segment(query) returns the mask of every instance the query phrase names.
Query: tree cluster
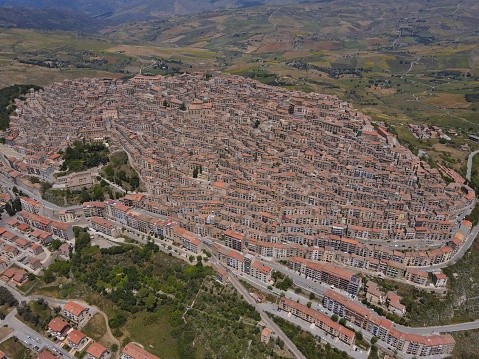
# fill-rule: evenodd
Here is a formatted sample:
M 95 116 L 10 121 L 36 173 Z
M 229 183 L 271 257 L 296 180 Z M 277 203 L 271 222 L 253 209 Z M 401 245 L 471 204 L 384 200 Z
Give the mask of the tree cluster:
M 17 197 L 12 201 L 8 201 L 5 205 L 5 211 L 11 216 L 13 216 L 18 212 L 22 210 L 21 202 L 19 197 Z
M 108 162 L 108 149 L 105 145 L 96 143 L 83 143 L 79 141 L 75 141 L 73 147 L 69 146 L 66 149 L 62 154 L 62 157 L 64 161 L 60 169 L 61 171 L 76 172 L 80 172 L 90 168 L 96 167 L 101 164 L 106 165 Z
M 18 304 L 18 302 L 16 299 L 8 289 L 2 286 L 0 286 L 0 305 L 8 304 L 10 307 L 14 306 Z
M 38 90 L 43 88 L 35 85 L 13 85 L 0 89 L 0 131 L 6 130 L 9 126 L 9 116 L 14 112 L 16 108 L 12 101 L 16 98 L 22 98 L 22 95 L 26 93 L 29 89 Z

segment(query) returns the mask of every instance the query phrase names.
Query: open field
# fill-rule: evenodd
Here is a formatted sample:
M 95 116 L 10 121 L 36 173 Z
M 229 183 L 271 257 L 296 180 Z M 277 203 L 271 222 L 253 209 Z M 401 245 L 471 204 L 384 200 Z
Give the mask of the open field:
M 12 337 L 0 344 L 0 350 L 6 354 L 8 358 L 15 359 L 30 359 L 37 358 L 37 354 L 31 350 L 26 348 L 16 337 Z

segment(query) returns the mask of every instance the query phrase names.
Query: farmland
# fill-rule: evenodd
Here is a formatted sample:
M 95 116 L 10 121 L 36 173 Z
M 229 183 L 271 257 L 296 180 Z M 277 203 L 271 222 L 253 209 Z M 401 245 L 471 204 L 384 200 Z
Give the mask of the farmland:
M 415 142 L 414 147 L 428 150 L 435 161 L 441 161 L 461 172 L 467 153 L 457 150 L 461 144 L 468 143 L 473 151 L 478 146 L 467 141 L 467 135 L 479 132 L 479 102 L 473 102 L 479 90 L 479 50 L 476 20 L 479 16 L 479 5 L 472 0 L 449 2 L 445 0 L 391 3 L 385 0 L 377 0 L 352 7 L 350 1 L 337 1 L 237 9 L 217 10 L 197 15 L 180 16 L 107 27 L 92 35 L 13 29 L 0 31 L 0 85 L 25 82 L 43 85 L 66 78 L 92 76 L 125 77 L 138 73 L 172 75 L 187 71 L 201 71 L 213 69 L 251 77 L 268 84 L 283 86 L 293 90 L 312 91 L 334 94 L 348 101 L 377 121 L 384 121 L 402 141 Z M 441 126 L 445 130 L 454 128 L 459 134 L 448 143 L 438 146 L 435 142 L 413 139 L 402 127 L 408 123 L 422 123 Z M 442 158 L 449 152 L 453 160 L 448 163 Z

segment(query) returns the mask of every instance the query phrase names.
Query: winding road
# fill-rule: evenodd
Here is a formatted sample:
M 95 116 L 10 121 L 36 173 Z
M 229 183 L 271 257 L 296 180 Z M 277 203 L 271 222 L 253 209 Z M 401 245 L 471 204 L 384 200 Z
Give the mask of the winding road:
M 474 156 L 478 153 L 479 153 L 479 150 L 473 152 L 468 156 L 467 169 L 467 173 L 466 178 L 469 182 L 471 179 L 472 168 L 473 160 Z

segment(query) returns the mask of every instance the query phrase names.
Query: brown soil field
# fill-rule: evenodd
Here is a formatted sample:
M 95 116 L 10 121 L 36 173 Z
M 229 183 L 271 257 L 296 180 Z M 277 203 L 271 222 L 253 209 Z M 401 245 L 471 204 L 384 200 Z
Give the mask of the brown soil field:
M 262 45 L 255 51 L 253 52 L 258 53 L 266 53 L 275 52 L 283 50 L 290 50 L 292 46 L 288 43 L 274 42 L 269 42 L 271 43 L 266 43 Z
M 421 100 L 425 102 L 436 106 L 448 108 L 464 109 L 469 107 L 470 103 L 466 101 L 463 94 L 436 94 L 430 97 L 428 96 L 421 96 Z

